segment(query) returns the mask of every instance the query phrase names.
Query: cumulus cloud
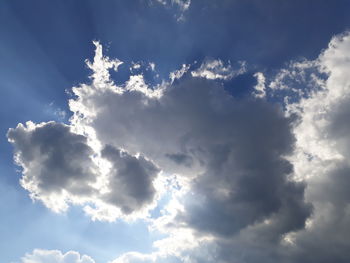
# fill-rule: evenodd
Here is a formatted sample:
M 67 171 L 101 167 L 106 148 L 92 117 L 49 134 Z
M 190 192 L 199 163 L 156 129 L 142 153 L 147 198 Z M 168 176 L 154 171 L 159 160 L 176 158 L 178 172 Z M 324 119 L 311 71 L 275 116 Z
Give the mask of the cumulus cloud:
M 21 185 L 30 192 L 33 198 L 42 200 L 48 207 L 57 212 L 65 210 L 68 206 L 66 200 L 70 198 L 74 199 L 77 197 L 87 198 L 94 193 L 94 189 L 91 185 L 96 182 L 96 167 L 91 158 L 93 151 L 87 144 L 87 140 L 84 136 L 73 133 L 67 125 L 53 122 L 43 123 L 37 125 L 29 121 L 26 125 L 20 124 L 14 129 L 10 129 L 8 133 L 8 138 L 15 148 L 15 157 L 17 164 L 23 167 L 23 176 L 21 180 Z
M 90 257 L 86 255 L 81 255 L 77 252 L 73 251 L 68 251 L 67 253 L 63 254 L 61 251 L 57 250 L 46 250 L 36 249 L 31 253 L 26 254 L 21 260 L 21 263 L 95 263 L 95 261 Z
M 112 262 L 227 262 L 242 263 L 303 262 L 345 262 L 349 257 L 348 227 L 350 218 L 348 187 L 350 183 L 349 145 L 350 91 L 349 65 L 350 38 L 349 33 L 333 38 L 328 48 L 314 61 L 293 62 L 271 81 L 261 73 L 256 73 L 257 85 L 251 97 L 239 99 L 233 97 L 216 80 L 233 78 L 232 68 L 217 61 L 211 66 L 210 62 L 202 64 L 198 69 L 184 76 L 189 69 L 186 65 L 174 75 L 172 80 L 153 87 L 145 83 L 142 75 L 131 76 L 123 85 L 116 85 L 110 77 L 109 69 L 117 70 L 120 61 L 103 56 L 100 44 L 96 43 L 96 52 L 93 62 L 87 62 L 92 71 L 91 83 L 72 88 L 75 96 L 68 103 L 73 114 L 68 125 L 51 122 L 47 123 L 19 125 L 8 133 L 9 140 L 14 144 L 16 160 L 23 168 L 22 184 L 33 196 L 50 206 L 49 200 L 64 200 L 63 207 L 68 202 L 86 204 L 85 210 L 96 219 L 117 218 L 109 215 L 117 207 L 121 214 L 129 214 L 154 204 L 160 191 L 154 183 L 161 170 L 171 201 L 162 209 L 160 217 L 151 220 L 152 227 L 168 235 L 154 243 L 155 251 L 149 255 L 130 251 Z M 291 98 L 283 101 L 284 105 L 271 103 L 268 99 L 255 99 L 265 97 L 267 88 L 273 94 L 283 94 Z M 305 92 L 298 92 L 304 84 Z
M 125 152 L 108 145 L 105 146 L 101 153 L 101 158 L 97 158 L 99 154 L 88 143 L 88 139 L 84 136 L 73 132 L 70 126 L 60 123 L 52 122 L 37 124 L 28 121 L 26 125 L 20 124 L 14 129 L 9 129 L 8 138 L 15 148 L 15 160 L 23 169 L 23 176 L 20 184 L 28 191 L 34 200 L 40 200 L 49 208 L 56 212 L 66 211 L 70 204 L 86 205 L 84 209 L 96 219 L 114 220 L 121 212 L 126 215 L 139 210 L 153 202 L 156 191 L 153 185 L 153 181 L 159 172 L 155 165 L 141 156 L 132 156 Z
M 145 204 L 152 202 L 155 194 L 155 189 L 152 183 L 159 171 L 155 165 L 141 156 L 137 157 L 130 155 L 109 145 L 102 150 L 102 155 L 105 159 L 109 160 L 112 165 L 112 167 L 109 172 L 108 189 L 113 189 L 104 196 L 105 200 L 121 208 L 124 213 L 129 213 L 140 208 Z
M 276 245 L 290 232 L 302 229 L 311 211 L 311 206 L 304 201 L 304 184 L 292 181 L 293 167 L 284 157 L 292 153 L 294 142 L 292 131 L 293 118 L 286 118 L 281 107 L 262 100 L 246 99 L 235 99 L 220 85 L 215 82 L 213 78 L 190 76 L 156 87 L 150 87 L 142 81 L 134 81 L 135 76 L 131 76 L 124 86 L 116 86 L 107 78 L 102 85 L 97 78 L 92 78 L 92 85 L 83 85 L 72 90 L 77 97 L 70 100 L 70 107 L 74 114 L 71 120 L 72 126 L 82 130 L 93 130 L 97 139 L 101 144 L 123 149 L 134 155 L 140 153 L 156 163 L 166 174 L 175 174 L 187 180 L 181 187 L 188 187 L 188 191 L 178 199 L 181 204 L 175 213 L 156 222 L 156 228 L 161 228 L 182 244 L 184 240 L 174 233 L 180 229 L 188 234 L 186 239 L 196 243 L 194 236 L 199 235 L 204 240 L 222 240 L 233 238 L 239 233 L 252 231 L 251 235 L 256 235 L 255 228 L 264 233 L 264 240 Z M 94 74 L 99 75 L 97 67 Z
M 51 121 L 44 123 L 36 124 L 28 121 L 25 125 L 20 124 L 15 128 L 9 129 L 7 136 L 9 141 L 15 146 L 15 162 L 23 168 L 23 176 L 20 181 L 21 185 L 29 192 L 32 199 L 42 201 L 47 207 L 56 212 L 66 211 L 70 205 L 82 205 L 86 213 L 94 219 L 112 221 L 119 217 L 133 218 L 146 216 L 150 208 L 154 206 L 158 197 L 157 190 L 154 185 L 160 171 L 152 161 L 137 153 L 130 155 L 127 151 L 99 141 L 94 134 L 94 130 L 87 127 L 75 125 L 68 125 Z M 114 84 L 110 77 L 109 68 L 116 70 L 122 62 L 118 60 L 109 60 L 102 55 L 102 46 L 95 41 L 96 49 L 93 63 L 87 62 L 88 67 L 93 71 L 92 76 L 94 89 L 103 89 Z M 147 92 L 142 76 L 131 76 L 127 84 L 130 90 L 138 89 Z M 89 108 L 90 114 L 96 115 L 92 104 L 84 104 L 84 108 Z M 148 91 L 149 96 L 155 95 Z M 81 113 L 76 111 L 76 115 Z
M 349 124 L 350 116 L 350 80 L 348 72 L 350 65 L 349 59 L 350 43 L 350 33 L 345 33 L 332 39 L 327 49 L 323 51 L 317 60 L 313 62 L 317 65 L 317 70 L 327 76 L 320 86 L 315 85 L 315 91 L 309 96 L 289 105 L 289 111 L 300 116 L 300 121 L 295 130 L 297 141 L 297 149 L 292 161 L 296 169 L 298 178 L 304 178 L 308 185 L 306 197 L 315 207 L 314 213 L 308 224 L 306 231 L 298 232 L 294 237 L 295 251 L 298 259 L 302 259 L 302 262 L 346 262 L 350 256 L 349 251 L 350 247 L 348 225 L 350 221 L 349 207 L 348 205 L 350 196 L 345 188 L 350 184 L 349 148 L 350 144 L 350 128 Z
M 323 262 L 347 262 L 349 258 L 349 227 L 350 217 L 348 188 L 350 183 L 349 149 L 350 87 L 350 80 L 347 72 L 350 67 L 349 63 L 350 35 L 346 33 L 332 39 L 329 45 L 315 61 L 303 61 L 302 65 L 292 62 L 290 70 L 283 70 L 282 75 L 278 74 L 273 88 L 287 90 L 288 97 L 302 85 L 307 86 L 306 92 L 286 102 L 287 115 L 294 116 L 292 133 L 296 136 L 295 146 L 284 165 L 294 166 L 294 170 L 290 172 L 290 177 L 278 186 L 282 189 L 276 194 L 282 199 L 285 193 L 285 201 L 280 201 L 281 206 L 268 216 L 268 212 L 259 221 L 259 214 L 254 209 L 254 204 L 259 203 L 257 199 L 248 205 L 244 198 L 237 198 L 245 204 L 235 207 L 239 202 L 233 198 L 241 192 L 258 193 L 263 190 L 263 182 L 270 184 L 274 180 L 259 181 L 256 177 L 247 185 L 243 184 L 231 192 L 226 190 L 236 184 L 229 181 L 238 178 L 226 176 L 220 177 L 225 172 L 225 165 L 230 158 L 219 158 L 235 151 L 222 148 L 216 152 L 218 163 L 214 167 L 215 175 L 209 176 L 210 169 L 191 182 L 191 193 L 183 195 L 182 204 L 174 215 L 164 225 L 176 229 L 187 228 L 196 230 L 194 234 L 198 239 L 211 233 L 213 238 L 201 241 L 198 245 L 188 250 L 185 246 L 177 248 L 182 262 L 233 262 L 237 263 L 294 262 L 310 263 Z M 239 173 L 244 165 L 246 157 L 243 153 L 242 161 L 238 156 L 239 165 L 228 170 Z M 237 224 L 240 214 L 247 226 Z M 256 215 L 252 223 L 248 217 L 244 217 L 246 210 L 248 215 Z M 278 162 L 270 167 L 264 158 L 266 168 L 277 167 Z M 304 203 L 312 204 L 312 214 L 310 215 L 311 208 Z M 265 171 L 260 166 L 256 171 Z M 260 162 L 246 167 L 252 168 Z M 304 182 L 297 185 L 294 180 Z M 265 204 L 274 205 L 271 200 Z M 257 182 L 258 186 L 256 189 L 253 182 Z M 236 225 L 240 231 L 235 233 Z M 245 152 L 239 148 L 238 153 Z M 176 241 L 176 235 L 171 238 Z M 256 149 L 265 149 L 261 146 Z M 305 190 L 305 202 L 303 195 Z

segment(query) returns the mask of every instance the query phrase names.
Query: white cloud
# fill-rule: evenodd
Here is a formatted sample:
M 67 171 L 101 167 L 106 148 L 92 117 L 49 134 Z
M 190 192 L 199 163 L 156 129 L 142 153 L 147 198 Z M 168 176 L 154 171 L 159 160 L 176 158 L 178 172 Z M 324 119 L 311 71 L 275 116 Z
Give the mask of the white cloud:
M 165 6 L 172 7 L 170 6 L 175 6 L 179 8 L 181 11 L 185 11 L 188 10 L 191 4 L 191 0 L 153 0 Z
M 325 78 L 324 72 L 319 69 L 319 65 L 318 60 L 311 61 L 303 59 L 298 61 L 293 61 L 288 64 L 286 68 L 281 69 L 273 79 L 269 83 L 266 87 L 270 92 L 269 94 L 276 99 L 278 99 L 284 102 L 284 104 L 292 104 L 299 101 L 303 98 L 307 98 L 314 92 L 318 89 L 323 89 L 325 84 L 324 82 Z
M 154 62 L 149 62 L 149 69 L 151 69 L 151 71 L 155 71 L 156 65 Z
M 172 84 L 175 80 L 180 79 L 185 75 L 183 74 L 187 73 L 191 65 L 189 65 L 183 64 L 181 68 L 182 69 L 176 70 L 174 71 L 169 74 L 169 76 Z
M 239 63 L 239 67 L 238 69 L 234 69 L 230 63 L 229 64 L 225 66 L 224 62 L 219 59 L 217 60 L 207 60 L 203 62 L 199 68 L 194 71 L 191 72 L 192 76 L 195 77 L 204 78 L 212 80 L 218 79 L 221 80 L 229 80 L 237 76 L 245 73 L 246 71 L 246 64 L 245 62 L 241 62 Z
M 266 81 L 264 74 L 260 72 L 258 72 L 254 74 L 254 77 L 256 77 L 257 81 L 256 87 L 255 85 L 254 88 L 253 96 L 257 98 L 264 98 L 266 95 L 265 81 Z
M 46 250 L 36 249 L 31 253 L 26 254 L 21 260 L 21 263 L 95 263 L 95 261 L 90 257 L 86 255 L 81 255 L 77 252 L 73 251 L 68 251 L 67 253 L 63 254 L 61 251 L 57 250 Z
M 300 90 L 300 86 L 304 86 L 304 93 L 286 105 L 288 114 L 296 115 L 299 119 L 294 129 L 296 140 L 296 150 L 290 159 L 294 166 L 296 178 L 307 183 L 306 199 L 313 204 L 314 208 L 313 214 L 304 230 L 296 232 L 290 235 L 291 239 L 288 256 L 299 262 L 345 262 L 349 257 L 349 234 L 348 225 L 350 221 L 350 212 L 348 204 L 350 196 L 346 189 L 350 184 L 350 166 L 349 162 L 350 154 L 349 148 L 350 144 L 350 78 L 348 73 L 350 66 L 350 33 L 345 33 L 332 39 L 327 49 L 324 50 L 316 60 L 295 64 L 288 70 L 284 70 L 277 76 L 277 80 L 273 82 L 272 88 L 282 88 L 286 90 Z
M 176 18 L 177 22 L 181 22 L 186 20 L 185 16 L 186 10 L 187 12 L 191 5 L 191 0 L 149 0 L 151 4 L 156 3 L 162 5 L 166 8 L 168 9 L 172 9 L 173 12 L 174 10 L 174 18 Z
M 109 69 L 113 69 L 117 71 L 118 68 L 123 62 L 117 59 L 111 60 L 107 59 L 103 56 L 102 51 L 102 47 L 100 43 L 96 41 L 93 42 L 96 48 L 95 51 L 95 55 L 93 63 L 90 63 L 87 59 L 86 62 L 87 66 L 91 69 L 93 73 L 91 77 L 93 80 L 94 78 L 94 83 L 96 88 L 103 88 L 108 84 L 110 80 L 110 76 Z M 101 85 L 103 86 L 98 86 Z

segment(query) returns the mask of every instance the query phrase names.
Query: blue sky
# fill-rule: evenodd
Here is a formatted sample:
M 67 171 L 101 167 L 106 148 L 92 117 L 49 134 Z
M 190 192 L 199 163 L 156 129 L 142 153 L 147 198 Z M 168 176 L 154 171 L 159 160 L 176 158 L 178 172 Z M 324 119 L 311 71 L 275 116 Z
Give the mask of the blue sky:
M 215 262 L 218 258 L 225 262 L 253 263 L 258 262 L 346 262 L 350 240 L 344 233 L 349 217 L 346 205 L 350 199 L 341 185 L 350 185 L 348 162 L 349 154 L 343 145 L 349 144 L 348 109 L 349 80 L 346 76 L 349 69 L 349 52 L 350 2 L 346 0 L 327 1 L 319 0 L 295 1 L 224 0 L 220 1 L 180 0 L 77 1 L 3 0 L 0 4 L 0 139 L 0 262 L 41 263 L 37 249 L 48 252 L 58 249 L 62 255 L 74 251 L 88 255 L 97 262 Z M 327 250 L 329 243 L 309 240 L 317 233 L 330 236 L 330 242 L 337 243 L 331 252 L 315 256 L 316 250 Z M 101 186 L 91 187 L 90 182 L 107 175 L 110 195 L 104 193 Z M 273 241 L 287 236 L 294 245 L 287 248 Z M 55 200 L 70 207 L 57 212 L 50 201 Z M 282 228 L 277 230 L 266 228 L 259 224 L 269 220 Z M 166 250 L 167 243 L 157 246 L 159 239 L 179 246 Z M 256 235 L 268 239 L 254 243 L 249 238 Z M 86 212 L 86 206 L 96 207 L 106 211 Z M 34 126 L 18 127 L 30 120 Z M 306 227 L 306 222 L 313 222 L 314 230 Z M 113 68 L 116 58 L 124 63 Z M 113 93 L 118 87 L 124 90 L 121 94 Z M 103 50 L 103 56 L 97 56 L 99 47 Z M 85 133 L 91 128 L 97 136 Z M 136 256 L 128 254 L 131 250 L 141 254 Z M 63 259 L 51 263 L 69 263 Z M 264 232 L 277 233 L 273 238 Z M 334 227 L 337 220 L 345 224 Z M 174 203 L 183 205 L 182 211 Z M 328 193 L 322 198 L 322 189 Z M 316 112 L 326 112 L 320 117 Z M 172 79 L 170 73 L 178 75 Z

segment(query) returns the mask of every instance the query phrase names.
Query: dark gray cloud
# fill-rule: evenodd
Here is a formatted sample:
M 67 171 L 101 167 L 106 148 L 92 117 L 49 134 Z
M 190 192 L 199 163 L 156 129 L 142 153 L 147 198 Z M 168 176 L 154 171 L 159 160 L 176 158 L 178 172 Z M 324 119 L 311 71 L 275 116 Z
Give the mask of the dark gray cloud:
M 350 194 L 348 190 L 350 185 L 350 169 L 349 165 L 342 162 L 332 164 L 336 167 L 318 178 L 314 178 L 309 181 L 308 199 L 312 201 L 316 210 L 309 227 L 306 231 L 298 233 L 296 237 L 295 246 L 292 250 L 292 255 L 298 262 L 313 263 L 319 262 L 323 263 L 327 262 L 346 263 L 350 256 L 350 245 L 349 238 L 350 232 L 349 228 L 350 220 L 350 210 L 349 208 Z
M 253 247 L 263 242 L 272 251 L 278 252 L 277 248 L 288 233 L 303 229 L 307 218 L 311 215 L 312 207 L 304 199 L 305 184 L 293 181 L 293 165 L 284 157 L 293 153 L 295 140 L 292 130 L 293 118 L 286 117 L 281 107 L 262 99 L 251 98 L 237 99 L 232 96 L 216 81 L 188 76 L 184 76 L 173 83 L 166 83 L 162 86 L 152 89 L 144 84 L 142 76 L 134 76 L 122 87 L 116 87 L 107 79 L 101 83 L 99 76 L 106 73 L 98 67 L 101 59 L 95 57 L 95 61 L 91 65 L 95 75 L 91 85 L 78 87 L 73 90 L 77 98 L 69 102 L 74 114 L 72 126 L 92 128 L 96 133 L 98 140 L 105 144 L 124 149 L 132 154 L 141 153 L 155 163 L 167 174 L 173 173 L 190 180 L 190 189 L 186 195 L 181 197 L 180 202 L 184 207 L 168 224 L 169 229 L 189 229 L 195 232 L 198 237 L 210 237 L 215 239 L 214 245 L 219 245 L 224 250 L 226 245 L 233 250 L 243 241 Z
M 156 191 L 153 185 L 153 181 L 160 171 L 153 163 L 140 156 L 138 157 L 132 156 L 125 152 L 119 150 L 109 145 L 102 150 L 102 157 L 110 161 L 112 168 L 109 172 L 109 177 L 108 188 L 113 190 L 104 196 L 104 198 L 108 203 L 121 207 L 122 211 L 127 214 L 139 209 L 144 205 L 153 201 Z
M 32 123 L 27 123 L 27 126 L 20 124 L 14 129 L 10 129 L 8 133 L 8 138 L 15 148 L 15 154 L 17 163 L 23 167 L 24 176 L 21 181 L 23 186 L 28 190 L 33 192 L 36 195 L 44 195 L 52 193 L 61 194 L 64 190 L 85 196 L 91 195 L 93 189 L 88 185 L 96 181 L 95 167 L 90 157 L 94 151 L 88 146 L 86 137 L 73 133 L 68 125 L 52 122 L 42 124 L 36 125 Z
M 165 156 L 174 161 L 175 163 L 180 164 L 187 166 L 191 166 L 192 162 L 192 158 L 189 156 L 185 154 L 181 153 L 173 153 L 171 154 L 166 154 Z
M 231 134 L 226 138 L 226 142 L 219 143 L 207 149 L 208 157 L 206 171 L 194 180 L 191 188 L 194 195 L 186 201 L 188 208 L 183 216 L 190 226 L 202 231 L 218 235 L 231 236 L 243 228 L 269 218 L 277 213 L 281 213 L 280 232 L 275 234 L 280 235 L 303 227 L 305 220 L 310 213 L 310 207 L 303 202 L 304 186 L 291 181 L 287 178 L 293 171 L 292 165 L 282 157 L 291 153 L 294 139 L 290 129 L 291 120 L 284 117 L 282 113 L 278 108 L 261 101 L 234 102 L 239 104 L 236 117 L 231 111 L 225 129 Z M 214 135 L 221 126 L 211 126 Z M 293 218 L 288 218 L 285 213 L 293 214 Z
M 9 129 L 8 138 L 15 148 L 15 159 L 18 165 L 23 168 L 23 176 L 20 184 L 31 193 L 32 198 L 43 201 L 46 206 L 57 212 L 63 211 L 68 208 L 69 203 L 85 205 L 90 204 L 87 211 L 95 218 L 107 220 L 114 220 L 117 215 L 115 208 L 120 208 L 122 214 L 129 214 L 139 211 L 154 201 L 156 190 L 152 184 L 160 170 L 142 156 L 136 157 L 111 146 L 104 147 L 101 160 L 98 153 L 89 145 L 87 137 L 74 133 L 69 126 L 61 123 L 51 122 L 39 124 L 29 122 L 25 125 L 20 124 L 14 129 Z M 103 171 L 105 161 L 109 162 L 111 167 L 105 175 Z M 109 214 L 103 210 L 112 210 Z M 105 214 L 103 218 L 99 214 Z
M 350 183 L 350 171 L 348 162 L 350 155 L 348 150 L 349 140 L 348 132 L 350 115 L 348 109 L 350 104 L 348 87 L 350 82 L 347 72 L 350 65 L 346 55 L 349 49 L 349 35 L 345 34 L 334 38 L 328 48 L 314 61 L 305 61 L 297 66 L 300 72 L 292 71 L 281 71 L 285 76 L 298 82 L 296 86 L 277 81 L 278 88 L 289 89 L 299 89 L 299 85 L 310 85 L 311 93 L 307 94 L 292 104 L 287 104 L 287 110 L 299 116 L 297 121 L 294 125 L 293 131 L 296 137 L 296 147 L 293 154 L 289 159 L 294 167 L 294 176 L 305 183 L 305 200 L 313 206 L 312 214 L 308 218 L 304 227 L 299 227 L 305 223 L 303 216 L 307 210 L 297 209 L 304 200 L 293 198 L 289 204 L 276 213 L 264 224 L 255 224 L 240 231 L 236 236 L 217 239 L 215 245 L 208 248 L 212 253 L 225 262 L 246 263 L 269 262 L 300 262 L 304 263 L 329 262 L 343 263 L 348 261 L 350 247 L 348 226 L 350 221 L 349 204 L 350 196 L 347 190 Z M 289 228 L 291 232 L 281 236 L 282 231 Z M 317 79 L 323 74 L 327 74 L 325 79 Z M 302 191 L 299 187 L 294 186 L 294 191 Z M 280 235 L 280 242 L 272 241 Z M 312 74 L 307 73 L 311 70 Z
M 304 83 L 311 90 L 286 105 L 288 114 L 295 114 L 299 117 L 294 120 L 285 117 L 275 108 L 260 101 L 230 101 L 238 110 L 240 118 L 235 118 L 234 107 L 221 104 L 228 114 L 219 115 L 227 117 L 221 124 L 215 122 L 219 117 L 213 119 L 216 125 L 208 125 L 205 131 L 195 136 L 201 149 L 194 156 L 201 156 L 201 164 L 205 171 L 197 175 L 191 182 L 191 191 L 181 198 L 185 209 L 180 210 L 173 221 L 169 221 L 168 227 L 176 229 L 187 228 L 194 230 L 200 244 L 194 248 L 182 248 L 180 258 L 193 262 L 272 263 L 277 262 L 290 263 L 294 262 L 309 263 L 347 262 L 350 256 L 349 228 L 350 218 L 350 197 L 348 189 L 350 185 L 349 146 L 349 126 L 350 114 L 348 109 L 350 104 L 349 88 L 350 82 L 348 73 L 349 63 L 349 34 L 344 34 L 333 39 L 328 47 L 316 61 L 306 61 L 296 66 L 298 71 L 282 71 L 282 74 L 296 81 L 298 86 L 284 85 L 282 78 L 277 80 L 275 88 L 290 89 L 294 92 Z M 226 137 L 219 133 L 221 126 L 231 134 Z M 209 235 L 213 238 L 205 240 L 200 238 Z M 221 143 L 220 138 L 225 138 L 225 143 Z M 293 150 L 294 138 L 296 136 L 295 147 Z M 288 161 L 282 157 L 288 155 Z M 296 183 L 294 179 L 298 179 L 301 183 Z M 232 127 L 228 125 L 232 120 Z

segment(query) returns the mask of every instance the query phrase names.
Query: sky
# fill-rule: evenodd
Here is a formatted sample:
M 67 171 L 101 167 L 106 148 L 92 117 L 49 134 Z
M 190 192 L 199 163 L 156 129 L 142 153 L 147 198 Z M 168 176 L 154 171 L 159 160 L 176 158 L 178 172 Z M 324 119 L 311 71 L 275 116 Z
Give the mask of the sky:
M 264 0 L 107 0 L 103 1 L 81 0 L 1 0 L 0 8 L 0 262 L 8 263 L 347 263 L 350 257 L 350 77 L 350 1 L 346 0 Z

